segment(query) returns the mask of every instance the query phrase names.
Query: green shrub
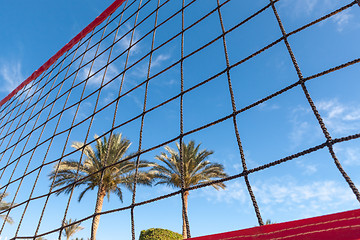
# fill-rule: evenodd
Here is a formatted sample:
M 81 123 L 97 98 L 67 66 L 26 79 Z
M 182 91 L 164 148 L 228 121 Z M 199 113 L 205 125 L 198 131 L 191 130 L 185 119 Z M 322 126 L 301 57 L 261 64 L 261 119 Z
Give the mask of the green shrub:
M 152 228 L 147 230 L 142 230 L 140 234 L 139 240 L 181 240 L 183 239 L 181 234 L 165 229 L 156 228 Z

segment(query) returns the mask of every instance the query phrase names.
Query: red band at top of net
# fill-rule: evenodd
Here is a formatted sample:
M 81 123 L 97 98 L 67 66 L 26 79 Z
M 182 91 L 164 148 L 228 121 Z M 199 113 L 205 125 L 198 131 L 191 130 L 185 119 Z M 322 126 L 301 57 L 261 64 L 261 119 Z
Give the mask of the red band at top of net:
M 9 94 L 5 98 L 0 101 L 0 108 L 4 104 L 29 83 L 37 78 L 61 57 L 65 53 L 69 50 L 95 28 L 99 25 L 113 13 L 118 9 L 118 7 L 126 0 L 115 0 L 112 4 L 93 21 L 87 26 L 69 42 L 54 55 L 38 69 Z

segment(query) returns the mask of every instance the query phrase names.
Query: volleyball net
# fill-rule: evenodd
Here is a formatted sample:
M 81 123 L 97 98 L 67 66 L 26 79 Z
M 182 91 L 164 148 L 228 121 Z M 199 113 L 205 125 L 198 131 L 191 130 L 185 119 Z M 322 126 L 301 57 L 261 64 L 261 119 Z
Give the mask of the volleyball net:
M 61 238 L 66 229 L 79 223 L 87 225 L 99 216 L 103 218 L 127 212 L 129 234 L 135 240 L 141 208 L 175 198 L 185 225 L 187 238 L 191 238 L 191 212 L 188 218 L 186 195 L 206 189 L 218 184 L 241 180 L 254 217 L 259 225 L 264 225 L 264 218 L 256 193 L 262 190 L 252 186 L 252 177 L 268 169 L 280 169 L 285 172 L 289 163 L 325 150 L 328 158 L 326 165 L 336 168 L 338 175 L 359 202 L 360 195 L 357 187 L 334 148 L 338 144 L 355 141 L 360 137 L 360 133 L 355 130 L 345 135 L 332 134 L 308 87 L 311 82 L 319 81 L 323 85 L 332 86 L 321 79 L 330 75 L 338 81 L 344 81 L 340 74 L 350 68 L 359 68 L 360 57 L 324 63 L 325 68 L 314 68 L 317 72 L 302 69 L 298 61 L 297 53 L 305 49 L 299 39 L 303 37 L 314 39 L 313 32 L 350 10 L 359 12 L 359 1 L 343 1 L 331 10 L 314 17 L 306 18 L 300 25 L 283 22 L 281 4 L 291 4 L 282 0 L 256 1 L 216 0 L 212 1 L 136 0 L 116 0 L 112 5 L 0 103 L 0 176 L 1 224 L 0 235 L 13 239 Z M 219 143 L 231 143 L 237 153 L 235 160 L 240 167 L 226 163 L 228 157 L 221 158 L 228 176 L 185 187 L 186 177 L 182 168 L 180 189 L 165 190 L 157 195 L 147 195 L 142 193 L 155 190 L 140 185 L 140 172 L 141 160 L 155 161 L 154 156 L 162 153 L 165 146 L 194 140 L 205 143 L 207 138 Z M 261 121 L 270 123 L 268 119 L 260 119 L 253 112 L 281 98 L 295 95 L 306 103 L 308 114 L 315 120 L 323 141 L 315 144 L 310 138 L 303 149 L 294 148 L 284 152 L 280 147 L 265 161 L 250 167 L 252 160 L 246 157 L 250 141 L 260 153 L 266 147 L 259 142 L 279 141 L 275 136 L 265 139 Z M 103 178 L 106 171 L 128 161 L 134 162 L 135 177 L 127 199 L 123 189 L 124 203 L 114 199 L 99 213 L 93 211 L 98 194 L 96 187 L 88 188 L 95 191 L 79 204 L 77 200 L 82 183 L 95 178 Z M 87 175 L 80 174 L 88 146 L 93 146 L 105 137 L 109 138 L 120 132 L 132 141 L 129 154 L 118 162 L 104 166 Z M 56 185 L 56 177 L 61 169 L 61 163 L 70 159 L 77 161 L 75 177 L 62 186 Z M 272 70 L 280 59 L 288 62 L 282 66 L 293 73 L 287 75 L 285 71 L 275 69 L 280 76 L 268 76 L 263 68 L 264 58 L 273 63 Z M 354 221 L 338 230 L 351 232 L 358 224 L 357 212 L 352 212 Z M 251 134 L 244 133 L 249 126 L 260 129 L 256 141 L 247 139 Z M 244 233 L 240 232 L 224 236 L 205 237 L 204 239 L 234 239 Z M 241 122 L 244 115 L 253 124 L 244 127 Z M 285 230 L 280 232 L 276 239 L 292 235 Z M 113 222 L 113 228 L 122 223 L 109 217 L 108 223 Z M 179 157 L 183 167 L 183 147 L 181 143 Z M 77 150 L 71 146 L 75 142 L 83 142 Z M 263 124 L 269 128 L 282 128 L 273 124 Z M 65 221 L 75 215 L 77 220 L 70 223 Z M 261 228 L 266 230 L 274 227 L 269 225 Z M 326 229 L 336 229 L 336 224 Z M 49 177 L 51 171 L 55 177 Z

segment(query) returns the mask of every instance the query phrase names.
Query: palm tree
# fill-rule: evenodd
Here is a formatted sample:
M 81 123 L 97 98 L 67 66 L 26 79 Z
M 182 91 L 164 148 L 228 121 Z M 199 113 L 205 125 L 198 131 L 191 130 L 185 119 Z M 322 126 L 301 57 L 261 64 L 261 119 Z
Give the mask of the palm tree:
M 196 146 L 194 141 L 190 141 L 188 144 L 182 143 L 182 152 L 184 180 L 184 187 L 185 189 L 198 184 L 210 183 L 212 180 L 225 178 L 227 175 L 224 171 L 223 165 L 216 163 L 212 163 L 206 159 L 213 153 L 213 151 L 199 150 L 200 144 Z M 167 153 L 163 152 L 154 158 L 162 162 L 162 164 L 155 163 L 149 173 L 151 174 L 153 178 L 158 180 L 156 184 L 165 184 L 177 188 L 181 188 L 181 175 L 180 146 L 177 142 L 177 151 L 168 146 L 164 147 Z M 184 198 L 185 212 L 187 213 L 189 191 L 184 191 Z M 224 183 L 220 182 L 212 185 L 216 190 L 223 189 L 226 187 Z M 183 239 L 187 238 L 187 232 L 184 213 L 183 216 Z
M 50 173 L 49 177 L 52 181 L 55 177 L 54 187 L 67 186 L 56 194 L 59 194 L 63 192 L 69 194 L 72 190 L 73 186 L 77 187 L 84 186 L 85 188 L 79 195 L 78 201 L 81 201 L 84 195 L 87 191 L 97 189 L 98 192 L 95 209 L 95 215 L 92 222 L 91 239 L 95 240 L 100 217 L 99 213 L 101 212 L 104 198 L 106 195 L 110 200 L 110 194 L 115 193 L 122 202 L 123 196 L 121 187 L 124 187 L 132 191 L 135 177 L 134 171 L 136 167 L 135 161 L 129 159 L 124 161 L 120 161 L 131 156 L 124 156 L 131 144 L 126 138 L 122 138 L 122 134 L 112 134 L 108 140 L 105 136 L 101 139 L 95 134 L 96 141 L 95 150 L 89 145 L 79 142 L 73 142 L 72 147 L 84 153 L 86 159 L 80 164 L 75 160 L 66 160 L 53 167 L 55 169 Z M 138 184 L 151 185 L 152 181 L 149 175 L 139 171 L 137 177 Z M 147 167 L 148 163 L 144 161 L 139 161 L 139 168 Z M 86 178 L 81 181 L 74 183 L 75 179 Z M 79 167 L 78 178 L 77 176 L 77 168 Z M 112 165 L 109 167 L 104 170 L 104 167 Z M 55 172 L 58 167 L 58 173 Z M 101 178 L 101 171 L 103 174 Z
M 269 219 L 267 219 L 265 223 L 265 225 L 275 224 L 277 222 L 273 222 Z
M 84 228 L 79 225 L 81 225 L 81 221 L 80 223 L 77 223 L 72 225 L 65 228 L 63 234 L 65 236 L 67 240 L 69 240 L 71 236 L 75 234 L 75 233 L 84 229 Z M 76 218 L 73 222 L 72 219 L 68 219 L 70 220 L 65 221 L 65 225 L 69 225 L 74 222 L 76 221 Z
M 0 212 L 1 212 L 10 208 L 11 206 L 11 204 L 4 201 L 3 199 L 7 196 L 8 196 L 8 193 L 0 193 Z M 8 214 L 2 214 L 1 213 L 0 218 L 5 220 L 7 223 L 12 224 L 14 223 L 12 218 L 8 216 L 7 218 L 6 215 Z

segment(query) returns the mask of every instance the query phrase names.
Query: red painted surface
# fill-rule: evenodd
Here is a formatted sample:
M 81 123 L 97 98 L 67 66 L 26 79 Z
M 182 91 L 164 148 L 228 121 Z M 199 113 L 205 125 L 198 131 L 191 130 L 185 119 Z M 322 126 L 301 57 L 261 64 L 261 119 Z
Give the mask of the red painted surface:
M 68 43 L 62 48 L 44 64 L 29 77 L 23 82 L 6 97 L 0 101 L 0 108 L 4 104 L 10 99 L 19 91 L 32 81 L 38 77 L 60 58 L 61 56 L 69 50 L 83 38 L 99 25 L 113 13 L 117 10 L 117 8 L 126 0 L 115 0 L 110 6 L 93 21 L 86 27 Z
M 264 226 L 247 229 L 225 233 L 193 238 L 191 240 L 269 240 L 267 239 L 276 240 L 344 240 L 351 240 L 360 239 L 360 209 L 345 212 L 306 219 L 276 224 L 264 225 Z

